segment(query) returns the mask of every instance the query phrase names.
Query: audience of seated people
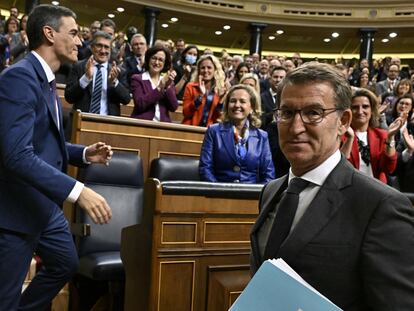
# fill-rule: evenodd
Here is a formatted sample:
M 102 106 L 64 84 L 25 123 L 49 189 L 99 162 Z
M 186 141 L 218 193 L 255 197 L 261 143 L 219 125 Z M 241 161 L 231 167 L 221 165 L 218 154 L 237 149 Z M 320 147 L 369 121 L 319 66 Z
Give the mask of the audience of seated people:
M 131 90 L 134 103 L 134 108 L 131 117 L 141 119 L 166 122 L 172 122 L 168 112 L 174 112 L 178 106 L 177 98 L 175 93 L 174 80 L 176 76 L 176 72 L 172 68 L 170 51 L 161 45 L 156 45 L 147 50 L 145 54 L 144 69 L 145 71 L 141 74 L 136 74 L 132 76 L 131 83 Z M 160 75 L 165 72 L 164 76 Z
M 206 132 L 201 150 L 199 167 L 200 179 L 205 181 L 216 182 L 265 183 L 275 178 L 274 168 L 271 156 L 267 133 L 264 131 L 260 130 L 260 116 L 257 110 L 258 95 L 253 88 L 247 85 L 240 84 L 231 87 L 224 100 L 223 117 L 223 122 L 209 126 Z

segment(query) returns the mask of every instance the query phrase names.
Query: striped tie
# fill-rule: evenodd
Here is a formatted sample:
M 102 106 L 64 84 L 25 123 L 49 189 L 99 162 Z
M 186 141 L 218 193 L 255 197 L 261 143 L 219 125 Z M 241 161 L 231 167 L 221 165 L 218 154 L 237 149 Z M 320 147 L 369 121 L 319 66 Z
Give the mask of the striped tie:
M 90 108 L 90 112 L 93 113 L 99 114 L 100 113 L 100 109 L 102 90 L 102 76 L 101 69 L 102 65 L 100 64 L 96 64 L 97 69 L 95 77 L 95 82 L 93 90 L 91 104 Z

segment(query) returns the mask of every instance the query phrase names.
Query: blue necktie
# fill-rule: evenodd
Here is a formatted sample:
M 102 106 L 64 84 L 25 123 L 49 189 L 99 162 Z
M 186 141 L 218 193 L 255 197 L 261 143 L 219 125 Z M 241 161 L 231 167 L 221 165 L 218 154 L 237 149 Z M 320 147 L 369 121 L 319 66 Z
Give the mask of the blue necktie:
M 90 108 L 90 112 L 93 113 L 99 114 L 100 113 L 100 109 L 102 90 L 102 74 L 101 69 L 102 65 L 100 64 L 96 64 L 97 69 L 95 77 L 95 82 L 93 91 L 92 96 L 91 104 Z

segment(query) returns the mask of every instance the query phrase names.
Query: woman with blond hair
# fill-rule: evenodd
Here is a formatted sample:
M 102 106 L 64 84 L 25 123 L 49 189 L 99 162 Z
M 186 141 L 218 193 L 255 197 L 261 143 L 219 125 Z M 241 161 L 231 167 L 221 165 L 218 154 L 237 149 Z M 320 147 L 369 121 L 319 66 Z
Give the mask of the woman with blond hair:
M 228 84 L 225 80 L 225 74 L 219 61 L 214 55 L 203 55 L 198 60 L 196 69 L 192 76 L 191 81 L 186 86 L 183 98 L 183 113 L 184 117 L 182 122 L 183 124 L 199 126 L 207 126 L 218 121 L 221 115 L 222 107 L 223 107 L 222 100 L 228 88 Z
M 238 84 L 230 88 L 224 100 L 223 119 L 223 123 L 213 124 L 207 129 L 202 146 L 200 157 L 199 171 L 201 180 L 215 182 L 265 183 L 273 179 L 275 175 L 269 144 L 267 133 L 260 129 L 261 122 L 259 113 L 257 109 L 258 105 L 258 96 L 254 89 L 247 85 Z

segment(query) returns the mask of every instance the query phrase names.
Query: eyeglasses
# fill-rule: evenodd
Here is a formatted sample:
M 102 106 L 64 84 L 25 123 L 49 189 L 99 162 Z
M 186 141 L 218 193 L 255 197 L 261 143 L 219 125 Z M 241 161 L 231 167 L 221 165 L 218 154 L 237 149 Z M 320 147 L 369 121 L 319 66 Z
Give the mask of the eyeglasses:
M 165 61 L 165 59 L 161 58 L 159 58 L 154 56 L 149 59 L 153 62 L 157 62 L 157 61 L 161 63 L 164 63 Z
M 288 108 L 276 109 L 274 111 L 274 118 L 276 122 L 281 123 L 290 123 L 298 112 L 301 118 L 301 119 L 304 124 L 315 124 L 319 123 L 329 114 L 336 111 L 341 110 L 337 108 L 328 108 L 328 109 L 313 107 L 308 107 L 301 109 L 286 109 Z
M 96 47 L 98 49 L 102 49 L 109 50 L 110 48 L 110 46 L 109 45 L 105 45 L 100 43 L 96 43 L 95 45 L 94 43 L 94 47 Z

